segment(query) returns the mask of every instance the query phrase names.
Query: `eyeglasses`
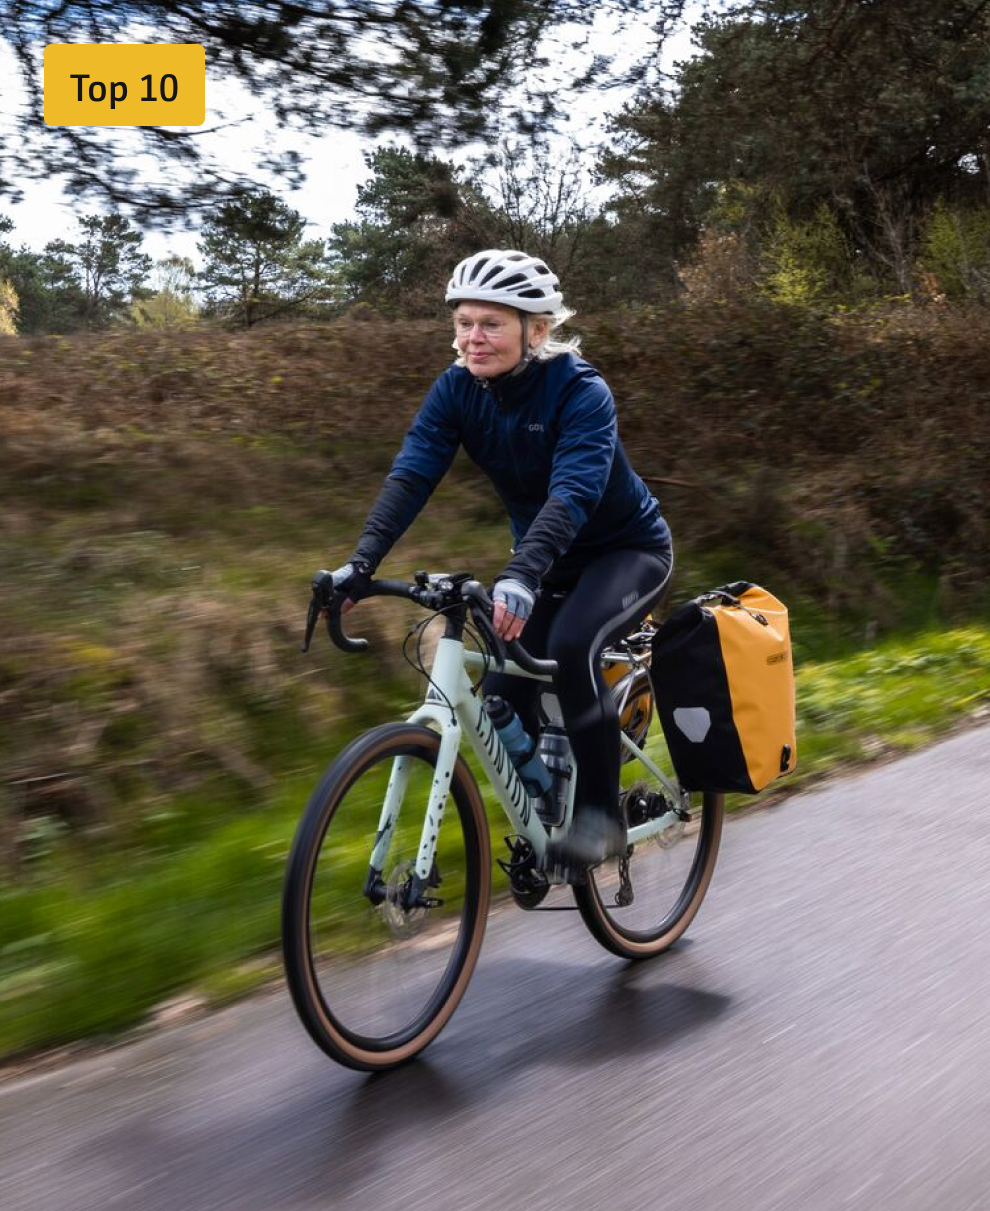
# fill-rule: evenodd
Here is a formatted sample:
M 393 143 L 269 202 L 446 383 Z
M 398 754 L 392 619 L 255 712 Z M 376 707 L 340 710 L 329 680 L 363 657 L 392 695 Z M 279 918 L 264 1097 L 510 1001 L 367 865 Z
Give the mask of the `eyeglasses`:
M 459 317 L 455 319 L 456 334 L 460 337 L 469 337 L 476 327 L 480 329 L 483 336 L 489 339 L 497 339 L 507 333 L 508 325 L 505 321 L 497 319 L 485 319 L 475 323 Z

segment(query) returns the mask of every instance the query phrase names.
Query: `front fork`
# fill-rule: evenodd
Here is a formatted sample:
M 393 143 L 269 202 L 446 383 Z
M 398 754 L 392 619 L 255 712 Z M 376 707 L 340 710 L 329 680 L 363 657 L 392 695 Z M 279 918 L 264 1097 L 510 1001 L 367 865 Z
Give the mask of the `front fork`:
M 425 708 L 412 715 L 409 721 L 413 723 L 436 723 L 440 730 L 440 744 L 414 869 L 403 890 L 402 907 L 409 911 L 415 907 L 433 907 L 438 903 L 427 896 L 427 889 L 436 885 L 436 856 L 438 840 L 460 743 L 461 726 L 449 717 L 442 719 Z M 386 899 L 387 889 L 382 875 L 405 796 L 413 760 L 409 755 L 394 758 L 392 771 L 386 791 L 363 893 L 373 904 L 378 905 Z

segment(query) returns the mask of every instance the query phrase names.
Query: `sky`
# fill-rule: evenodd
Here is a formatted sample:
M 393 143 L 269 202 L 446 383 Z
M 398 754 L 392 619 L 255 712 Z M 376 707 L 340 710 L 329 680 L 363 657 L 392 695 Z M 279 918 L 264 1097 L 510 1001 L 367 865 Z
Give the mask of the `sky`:
M 225 114 L 243 115 L 241 121 L 200 137 L 222 165 L 241 171 L 259 161 L 259 154 L 266 149 L 295 149 L 303 156 L 306 179 L 301 188 L 291 191 L 271 179 L 259 178 L 259 183 L 268 184 L 308 221 L 308 238 L 328 236 L 331 225 L 354 216 L 358 187 L 368 176 L 363 154 L 377 144 L 349 130 L 331 129 L 319 138 L 293 131 L 280 131 L 270 113 L 236 81 L 207 78 L 207 127 L 216 126 Z M 20 205 L 0 201 L 0 210 L 15 222 L 8 241 L 40 250 L 51 238 L 75 239 L 75 217 L 100 209 L 98 204 L 66 198 L 59 179 L 23 182 L 25 197 Z M 631 93 L 617 89 L 606 94 L 596 93 L 582 98 L 567 116 L 562 143 L 570 136 L 590 150 L 603 141 L 606 118 L 628 100 Z M 144 250 L 157 259 L 174 253 L 198 259 L 194 231 L 145 234 Z M 8 85 L 0 94 L 0 138 L 12 112 L 10 81 L 16 79 L 10 47 L 0 40 L 0 78 Z M 642 47 L 624 47 L 606 21 L 599 21 L 595 31 L 596 48 L 617 54 L 620 65 Z M 665 68 L 691 55 L 690 30 L 685 26 L 669 39 L 663 56 Z M 568 49 L 568 30 L 557 35 L 556 62 L 565 62 L 574 53 Z M 463 163 L 483 149 L 474 145 L 450 157 Z

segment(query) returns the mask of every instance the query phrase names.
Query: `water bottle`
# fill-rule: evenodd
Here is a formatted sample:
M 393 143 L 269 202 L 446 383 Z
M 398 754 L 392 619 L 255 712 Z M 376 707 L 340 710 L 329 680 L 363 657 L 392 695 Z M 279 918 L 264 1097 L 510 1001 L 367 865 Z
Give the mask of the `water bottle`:
M 491 696 L 485 699 L 484 707 L 529 795 L 535 798 L 546 794 L 551 788 L 551 777 L 534 743 L 523 727 L 514 709 L 500 697 Z
M 537 812 L 546 825 L 553 827 L 561 827 L 565 819 L 573 760 L 569 740 L 563 727 L 552 723 L 546 726 L 540 736 L 538 751 L 550 773 L 552 782 L 550 790 L 545 796 Z

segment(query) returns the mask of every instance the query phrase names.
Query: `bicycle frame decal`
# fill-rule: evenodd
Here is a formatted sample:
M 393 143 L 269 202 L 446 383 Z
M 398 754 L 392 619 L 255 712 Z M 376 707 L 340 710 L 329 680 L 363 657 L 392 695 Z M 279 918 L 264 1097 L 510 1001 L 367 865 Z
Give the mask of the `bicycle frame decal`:
M 495 727 L 484 708 L 483 701 L 477 698 L 478 711 L 475 723 L 477 741 L 488 755 L 495 773 L 503 782 L 513 808 L 517 811 L 524 826 L 528 826 L 533 815 L 528 794 L 514 767 L 506 749 L 502 743 Z

